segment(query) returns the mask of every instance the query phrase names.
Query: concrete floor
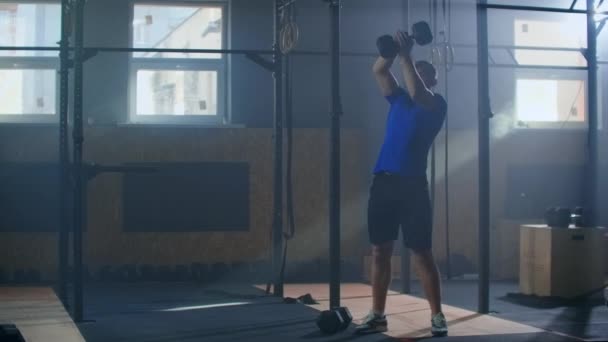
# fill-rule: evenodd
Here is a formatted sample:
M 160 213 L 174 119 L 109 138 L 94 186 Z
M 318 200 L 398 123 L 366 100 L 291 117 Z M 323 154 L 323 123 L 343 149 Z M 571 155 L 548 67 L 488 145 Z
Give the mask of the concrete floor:
M 518 295 L 518 283 L 514 281 L 503 281 L 501 282 L 492 282 L 490 290 L 490 309 L 496 316 L 506 319 L 547 330 L 554 331 L 592 341 L 608 341 L 608 308 L 605 304 L 602 292 L 584 301 L 574 302 L 524 298 Z M 459 307 L 474 311 L 477 309 L 477 282 L 472 280 L 452 280 L 444 282 L 443 290 L 444 302 L 450 305 Z M 422 296 L 422 291 L 418 282 L 412 282 L 412 295 Z M 400 284 L 396 282 L 392 285 L 395 290 L 400 288 Z
M 193 283 L 135 283 L 105 284 L 89 284 L 86 294 L 86 319 L 93 321 L 78 325 L 86 341 L 295 341 L 299 340 L 332 341 L 391 341 L 396 340 L 382 335 L 362 337 L 353 336 L 349 331 L 332 337 L 323 336 L 318 331 L 314 322 L 318 312 L 303 305 L 288 305 L 273 297 L 266 297 L 263 292 L 249 285 L 226 284 L 204 285 Z M 541 309 L 509 300 L 505 297 L 508 293 L 517 292 L 517 284 L 510 282 L 492 283 L 491 307 L 497 317 L 580 338 L 575 339 L 552 333 L 454 337 L 441 339 L 447 341 L 570 341 L 577 340 L 608 341 L 608 309 L 603 304 L 603 300 L 591 300 L 574 305 L 562 306 L 549 305 Z M 477 303 L 476 281 L 453 281 L 444 282 L 444 300 L 446 304 L 475 311 Z M 413 282 L 413 295 L 420 295 L 419 285 Z M 400 288 L 396 282 L 393 287 Z

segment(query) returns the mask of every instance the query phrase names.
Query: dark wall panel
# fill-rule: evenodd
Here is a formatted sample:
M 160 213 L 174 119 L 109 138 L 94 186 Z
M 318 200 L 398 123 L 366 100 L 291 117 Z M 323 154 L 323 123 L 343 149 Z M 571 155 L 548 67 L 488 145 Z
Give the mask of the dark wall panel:
M 8 164 L 0 164 L 0 232 L 48 232 L 57 231 L 59 206 L 58 205 L 58 170 L 56 164 L 40 163 L 12 163 Z
M 124 181 L 124 230 L 134 232 L 180 232 L 213 231 L 249 231 L 249 167 L 248 163 L 232 162 L 207 162 L 205 163 L 149 163 L 136 165 L 155 168 L 156 172 L 145 174 L 126 174 Z
M 573 165 L 518 165 L 508 167 L 507 177 L 506 206 L 505 211 L 507 219 L 530 219 L 543 217 L 546 208 L 559 206 L 572 208 L 583 205 L 583 181 L 584 167 Z

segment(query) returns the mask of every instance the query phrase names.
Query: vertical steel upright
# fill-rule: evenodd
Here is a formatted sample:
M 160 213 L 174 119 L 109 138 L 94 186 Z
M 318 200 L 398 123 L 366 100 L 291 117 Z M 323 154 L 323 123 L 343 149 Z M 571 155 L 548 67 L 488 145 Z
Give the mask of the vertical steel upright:
M 340 196 L 341 190 L 341 168 L 340 163 L 341 157 L 340 153 L 341 145 L 341 118 L 342 114 L 340 68 L 341 70 L 341 47 L 340 36 L 341 0 L 329 0 L 330 18 L 330 83 L 331 89 L 330 112 L 331 121 L 330 130 L 330 140 L 329 199 L 330 275 L 330 309 L 337 308 L 340 306 L 340 283 L 341 279 L 340 260 L 340 249 L 341 245 L 340 230 L 341 200 Z
M 73 242 L 73 296 L 74 300 L 73 317 L 75 322 L 83 322 L 83 279 L 82 268 L 84 216 L 83 200 L 85 195 L 85 188 L 83 166 L 83 145 L 84 141 L 83 122 L 83 93 L 84 33 L 84 14 L 85 0 L 75 0 L 74 17 L 74 32 L 75 36 L 74 49 L 74 120 L 72 133 L 73 143 L 73 166 L 72 171 L 74 182 L 74 193 L 73 197 L 74 201 Z
M 450 131 L 449 120 L 449 74 L 451 70 L 452 57 L 451 34 L 451 0 L 443 0 L 442 4 L 444 25 L 444 47 L 443 51 L 444 55 L 443 72 L 445 90 L 443 95 L 448 105 L 445 121 L 445 135 L 444 178 L 445 190 L 444 195 L 445 209 L 445 229 L 446 252 L 445 273 L 448 280 L 452 278 L 451 265 L 450 223 L 450 202 L 449 183 L 450 179 L 449 170 L 449 135 Z
M 410 265 L 411 261 L 410 250 L 401 243 L 400 245 L 399 243 L 400 249 L 401 260 L 400 265 L 401 289 L 401 293 L 406 294 L 411 294 L 411 283 L 410 272 L 411 274 Z M 410 0 L 405 0 L 406 13 L 406 17 L 405 19 L 406 23 L 405 27 L 410 28 L 411 9 L 411 5 Z
M 60 66 L 59 75 L 60 79 L 59 90 L 59 142 L 58 146 L 59 164 L 59 186 L 58 190 L 59 198 L 58 249 L 58 292 L 59 298 L 65 307 L 69 306 L 67 298 L 68 271 L 69 227 L 68 203 L 69 183 L 68 113 L 69 103 L 69 54 L 71 27 L 70 13 L 71 11 L 71 0 L 61 0 L 61 30 L 60 51 L 59 55 L 60 59 Z
M 281 271 L 283 251 L 283 186 L 284 182 L 283 169 L 283 92 L 283 60 L 280 46 L 281 32 L 280 28 L 281 22 L 281 13 L 283 6 L 283 0 L 274 0 L 274 33 L 273 56 L 274 68 L 273 72 L 274 84 L 274 124 L 273 129 L 274 151 L 273 210 L 272 243 L 272 272 L 274 280 L 273 294 L 278 297 L 283 297 L 284 287 L 283 281 L 281 275 Z
M 587 49 L 585 55 L 587 60 L 588 68 L 588 139 L 587 174 L 585 178 L 585 205 L 588 211 L 589 225 L 593 226 L 597 225 L 598 219 L 598 169 L 599 165 L 598 160 L 598 91 L 598 71 L 597 48 L 597 28 L 594 16 L 595 4 L 595 0 L 587 0 Z
M 432 212 L 434 217 L 435 210 L 437 167 L 437 162 L 436 143 L 434 140 L 431 149 L 431 156 L 430 185 L 430 196 Z M 432 32 L 435 37 L 437 33 L 437 15 L 436 0 L 429 0 L 429 20 L 432 24 Z M 437 51 L 435 38 L 431 45 L 431 62 L 434 66 Z
M 478 312 L 484 314 L 489 313 L 489 245 L 490 223 L 490 129 L 489 122 L 492 116 L 491 111 L 489 87 L 488 42 L 488 26 L 487 15 L 486 0 L 478 0 L 477 12 L 478 68 L 478 109 L 479 113 L 478 142 L 478 164 L 479 178 L 478 211 L 478 263 L 479 273 L 478 296 Z

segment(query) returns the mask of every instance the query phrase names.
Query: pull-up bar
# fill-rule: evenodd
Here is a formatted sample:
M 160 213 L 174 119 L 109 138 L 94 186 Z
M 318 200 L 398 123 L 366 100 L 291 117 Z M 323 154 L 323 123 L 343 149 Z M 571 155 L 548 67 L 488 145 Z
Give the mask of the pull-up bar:
M 136 53 L 189 53 L 212 54 L 243 54 L 272 55 L 276 52 L 272 50 L 254 50 L 232 49 L 183 49 L 161 48 L 135 48 L 113 47 L 84 47 L 84 51 L 99 52 L 113 52 Z M 46 47 L 24 46 L 0 46 L 0 51 L 61 51 L 61 47 Z M 69 47 L 67 51 L 74 51 L 75 47 Z
M 487 4 L 478 4 L 478 8 L 487 9 L 513 10 L 529 11 L 546 12 L 560 13 L 573 14 L 593 14 L 608 15 L 608 11 L 583 10 L 571 8 L 563 8 L 547 7 L 531 6 L 509 5 Z

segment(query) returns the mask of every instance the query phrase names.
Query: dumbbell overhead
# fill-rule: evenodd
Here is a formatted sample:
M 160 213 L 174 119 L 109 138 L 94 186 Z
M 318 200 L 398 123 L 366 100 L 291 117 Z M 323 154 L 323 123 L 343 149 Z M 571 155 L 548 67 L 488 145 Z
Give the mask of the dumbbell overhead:
M 411 35 L 418 45 L 424 46 L 430 44 L 433 40 L 433 35 L 430 28 L 429 24 L 423 21 L 415 23 L 412 27 Z M 393 58 L 397 56 L 399 49 L 398 45 L 393 36 L 389 35 L 384 35 L 379 37 L 377 41 L 377 46 L 381 56 L 385 58 Z

